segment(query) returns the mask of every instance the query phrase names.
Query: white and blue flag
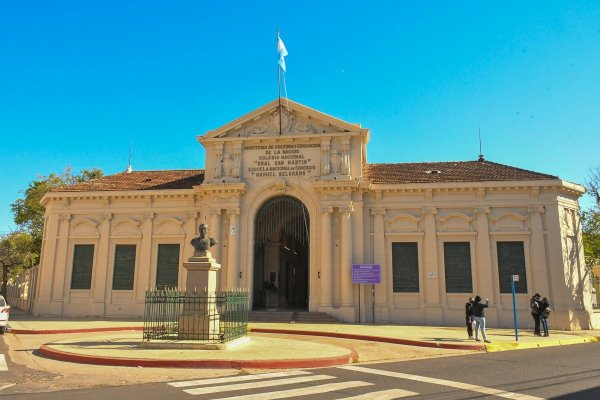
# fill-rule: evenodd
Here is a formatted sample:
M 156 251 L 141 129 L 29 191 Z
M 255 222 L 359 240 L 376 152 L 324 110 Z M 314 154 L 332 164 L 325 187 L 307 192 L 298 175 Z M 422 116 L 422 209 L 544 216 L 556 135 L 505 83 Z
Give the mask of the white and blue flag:
M 285 73 L 286 71 L 286 66 L 284 57 L 288 55 L 287 49 L 286 48 L 281 38 L 278 36 L 277 52 L 279 57 L 278 64 Z

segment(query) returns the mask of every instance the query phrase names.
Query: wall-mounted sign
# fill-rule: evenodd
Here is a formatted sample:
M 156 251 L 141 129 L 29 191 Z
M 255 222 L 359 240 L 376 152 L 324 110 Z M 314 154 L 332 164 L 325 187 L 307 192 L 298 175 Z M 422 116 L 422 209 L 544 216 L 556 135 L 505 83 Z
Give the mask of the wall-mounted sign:
M 238 231 L 238 227 L 235 225 L 231 225 L 230 228 L 230 234 L 233 236 L 237 235 Z
M 512 275 L 513 282 L 519 282 L 519 275 Z
M 437 278 L 438 275 L 437 272 L 428 272 L 427 274 L 428 278 Z
M 380 264 L 352 264 L 352 282 L 356 284 L 379 284 L 381 281 Z

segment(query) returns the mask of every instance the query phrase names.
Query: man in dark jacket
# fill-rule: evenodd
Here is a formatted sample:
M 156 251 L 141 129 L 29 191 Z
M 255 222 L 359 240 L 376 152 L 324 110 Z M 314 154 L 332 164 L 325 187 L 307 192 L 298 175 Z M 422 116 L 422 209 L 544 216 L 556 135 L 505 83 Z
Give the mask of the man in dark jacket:
M 474 339 L 473 334 L 473 330 L 472 325 L 473 321 L 472 318 L 471 309 L 474 301 L 475 300 L 471 297 L 465 305 L 465 312 L 467 331 L 469 339 Z
M 530 300 L 530 304 L 531 314 L 534 320 L 534 335 L 541 336 L 540 329 L 540 322 L 541 302 L 540 304 L 541 297 L 539 293 L 535 293 L 533 297 Z

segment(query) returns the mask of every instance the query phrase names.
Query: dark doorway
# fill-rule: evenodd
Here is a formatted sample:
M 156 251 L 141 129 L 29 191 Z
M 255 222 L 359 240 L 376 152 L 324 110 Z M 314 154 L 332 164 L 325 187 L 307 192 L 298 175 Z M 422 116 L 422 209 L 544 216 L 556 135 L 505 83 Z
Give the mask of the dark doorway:
M 309 242 L 309 217 L 305 206 L 297 199 L 287 196 L 279 196 L 271 199 L 261 206 L 255 219 L 254 244 L 253 291 L 253 310 L 267 309 L 288 310 L 308 310 Z

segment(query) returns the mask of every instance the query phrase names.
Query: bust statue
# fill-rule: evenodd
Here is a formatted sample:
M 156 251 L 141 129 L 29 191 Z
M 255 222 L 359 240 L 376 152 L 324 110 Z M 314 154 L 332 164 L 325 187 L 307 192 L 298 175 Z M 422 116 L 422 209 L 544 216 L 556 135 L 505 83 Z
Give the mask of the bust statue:
M 199 232 L 199 236 L 191 240 L 191 243 L 194 247 L 195 251 L 193 256 L 206 256 L 210 248 L 218 243 L 214 238 L 207 237 L 208 226 L 203 223 L 198 228 Z

